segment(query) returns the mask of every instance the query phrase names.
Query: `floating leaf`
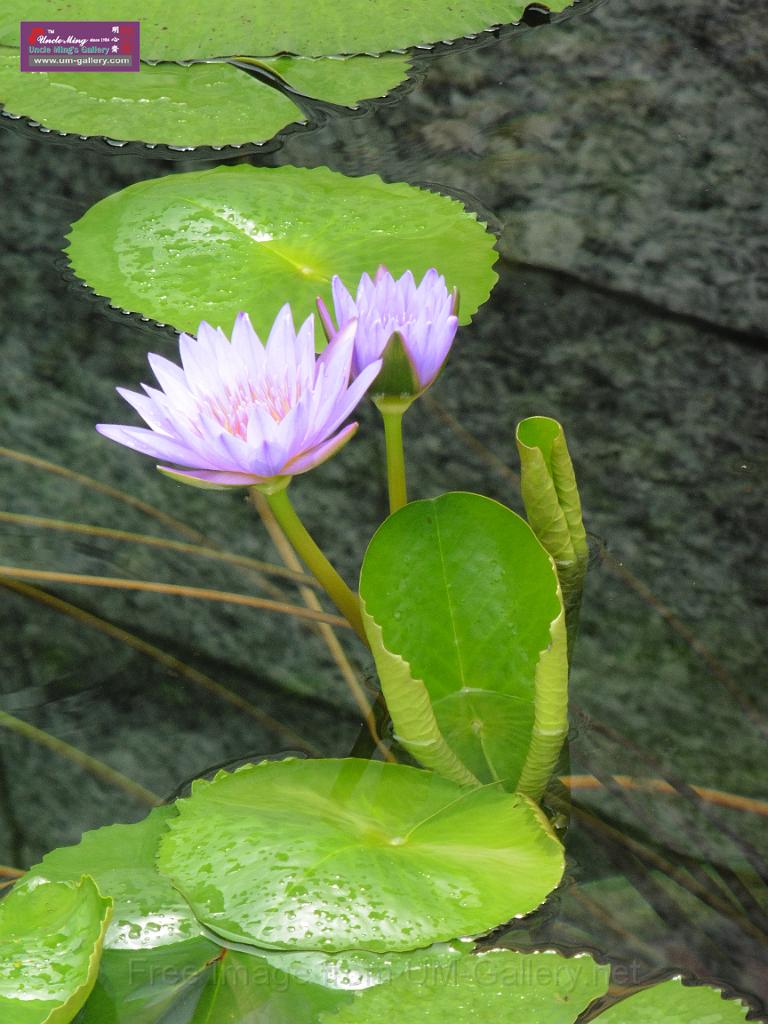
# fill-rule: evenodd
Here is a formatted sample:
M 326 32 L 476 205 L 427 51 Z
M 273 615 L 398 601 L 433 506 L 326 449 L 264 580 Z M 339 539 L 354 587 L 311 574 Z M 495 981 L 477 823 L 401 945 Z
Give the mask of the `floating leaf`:
M 482 1021 L 497 1024 L 572 1024 L 580 1012 L 607 990 L 609 969 L 598 965 L 588 956 L 566 959 L 553 952 L 522 954 L 506 950 L 492 950 L 477 956 L 469 956 L 438 968 L 428 967 L 411 971 L 387 984 L 359 993 L 350 1004 L 320 1018 L 321 1024 L 416 1024 L 445 1021 L 451 1024 L 477 1024 Z M 657 1017 L 655 1023 L 662 1020 L 667 1024 L 666 1017 Z
M 23 878 L 22 886 L 34 885 L 40 877 L 56 881 L 77 879 L 85 872 L 92 876 L 103 893 L 114 900 L 114 910 L 105 942 L 106 949 L 127 950 L 151 949 L 201 938 L 203 932 L 188 905 L 154 865 L 159 839 L 166 829 L 166 822 L 176 814 L 172 805 L 155 808 L 143 821 L 134 824 L 109 826 L 86 832 L 78 844 L 53 850 Z M 215 955 L 216 948 L 206 940 L 210 955 Z
M 383 97 L 405 81 L 410 68 L 410 60 L 404 55 L 382 54 L 375 56 L 359 56 L 351 58 L 332 57 L 315 59 L 283 56 L 255 58 L 257 63 L 277 76 L 291 88 L 306 96 L 326 102 L 354 108 L 361 100 Z
M 519 21 L 528 5 L 527 0 L 453 0 L 448 5 L 441 0 L 378 0 L 373 10 L 368 0 L 282 0 L 278 6 L 270 0 L 220 0 L 214 5 L 201 0 L 132 0 L 130 17 L 141 22 L 141 56 L 146 60 L 169 60 L 220 57 L 241 53 L 296 54 L 307 56 L 380 52 L 428 44 L 482 32 L 497 25 Z M 33 11 L 42 22 L 59 19 L 111 21 L 115 18 L 114 0 L 39 0 Z M 4 0 L 0 21 L 0 43 L 18 46 L 20 21 L 29 17 L 28 0 Z M 573 0 L 546 0 L 544 6 L 555 13 L 564 10 Z
M 747 1018 L 748 1009 L 736 1000 L 724 1000 L 721 993 L 710 987 L 684 985 L 677 978 L 644 990 L 610 1007 L 597 1018 L 600 1024 L 688 1024 L 742 1024 Z
M 609 968 L 597 965 L 591 957 L 583 955 L 567 959 L 552 951 L 522 954 L 506 950 L 493 950 L 476 956 L 470 956 L 445 964 L 415 968 L 386 984 L 360 992 L 349 1003 L 320 1017 L 320 1024 L 392 1024 L 424 1024 L 435 1021 L 449 1021 L 453 1024 L 475 1024 L 479 1021 L 492 1021 L 498 1024 L 573 1024 L 586 1007 L 608 990 Z M 686 986 L 675 979 L 635 994 L 612 1006 L 593 1019 L 603 1024 L 744 1024 L 747 1010 L 739 1001 L 725 1000 L 713 988 Z
M 401 183 L 387 185 L 375 176 L 350 178 L 322 167 L 309 169 L 287 166 L 271 169 L 243 165 L 168 176 L 137 183 L 96 203 L 71 229 L 68 255 L 75 273 L 115 305 L 194 332 L 203 318 L 229 331 L 237 313 L 245 309 L 264 338 L 279 308 L 288 301 L 300 320 L 313 312 L 318 294 L 331 303 L 330 280 L 335 273 L 354 289 L 363 271 L 373 272 L 383 262 L 397 275 L 410 268 L 418 278 L 434 265 L 461 291 L 464 323 L 487 298 L 495 281 L 493 238 L 457 201 Z
M 0 1018 L 4 1024 L 68 1024 L 83 1005 L 95 982 L 104 935 L 109 921 L 111 901 L 102 896 L 91 878 L 84 877 L 78 882 L 47 882 L 39 879 L 34 886 L 17 888 L 0 902 Z
M 471 940 L 455 940 L 449 943 L 437 943 L 425 948 L 402 952 L 375 953 L 358 949 L 329 954 L 313 951 L 291 951 L 259 950 L 269 964 L 283 972 L 304 981 L 330 988 L 357 991 L 390 981 L 401 974 L 422 967 L 444 965 L 453 962 L 457 957 L 466 955 L 472 951 L 474 944 Z
M 176 802 L 179 813 L 160 842 L 158 864 L 190 902 L 201 922 L 226 939 L 279 949 L 343 950 L 353 948 L 381 951 L 413 949 L 463 934 L 481 933 L 513 916 L 533 910 L 558 883 L 563 871 L 563 851 L 540 812 L 525 797 L 503 793 L 494 788 L 467 790 L 427 772 L 401 765 L 347 759 L 269 762 L 219 774 L 213 782 L 196 782 L 190 798 Z
M 198 996 L 222 951 L 207 939 L 195 939 L 169 946 L 160 946 L 150 949 L 104 950 L 95 987 L 77 1019 L 77 1024 L 169 1024 L 168 1013 L 183 1001 Z
M 32 119 L 53 130 L 84 136 L 101 136 L 119 140 L 187 147 L 208 145 L 217 146 L 267 141 L 290 123 L 303 120 L 301 111 L 288 97 L 230 64 L 214 63 L 183 66 L 175 64 L 143 65 L 139 74 L 104 72 L 20 72 L 17 55 L 0 57 L 0 97 L 6 112 Z
M 253 947 L 227 953 L 219 962 L 203 994 L 191 1024 L 231 1021 L 236 1023 L 249 1021 L 273 1024 L 316 1024 L 323 1013 L 351 1003 L 355 991 L 390 982 L 402 974 L 419 969 L 445 971 L 459 958 L 466 957 L 474 944 L 458 941 L 409 952 L 380 954 L 357 950 L 333 954 L 257 950 Z
M 33 119 L 49 129 L 81 136 L 100 136 L 122 141 L 136 141 L 182 147 L 239 145 L 266 142 L 290 124 L 307 120 L 303 112 L 289 96 L 231 63 L 141 65 L 140 73 L 88 72 L 20 72 L 18 51 L 0 52 L 0 99 L 7 113 Z M 289 86 L 324 101 L 353 106 L 364 98 L 383 95 L 406 79 L 408 63 L 405 58 L 392 55 L 379 59 L 362 57 L 345 60 L 284 58 L 258 62 L 266 69 L 275 71 Z
M 272 1024 L 317 1024 L 321 1012 L 333 1009 L 352 998 L 350 993 L 310 983 L 283 972 L 258 956 L 229 951 L 218 963 L 203 993 L 190 1024 L 217 1024 L 227 1022 L 238 1024 L 251 1021 Z
M 53 850 L 23 878 L 20 887 L 36 886 L 41 878 L 58 881 L 79 878 L 84 871 L 94 878 L 102 892 L 114 900 L 114 909 L 107 933 L 98 979 L 78 1024 L 154 1024 L 162 1018 L 163 1013 L 203 975 L 221 950 L 207 938 L 186 902 L 154 865 L 159 837 L 165 832 L 167 820 L 175 815 L 174 807 L 155 808 L 145 819 L 135 824 L 110 826 L 86 832 L 78 844 Z
M 586 535 L 583 524 L 579 492 L 563 429 L 559 422 L 548 417 L 537 416 L 525 419 L 517 426 L 516 441 L 521 463 L 521 491 L 529 523 L 543 545 L 555 560 L 565 602 L 569 641 L 575 640 L 582 588 L 589 555 Z
M 543 790 L 567 731 L 567 668 L 562 606 L 554 564 L 525 521 L 499 503 L 475 494 L 451 493 L 432 500 L 411 503 L 384 522 L 371 541 L 362 568 L 360 589 L 366 628 L 398 739 L 421 762 L 458 782 L 500 782 L 536 797 Z

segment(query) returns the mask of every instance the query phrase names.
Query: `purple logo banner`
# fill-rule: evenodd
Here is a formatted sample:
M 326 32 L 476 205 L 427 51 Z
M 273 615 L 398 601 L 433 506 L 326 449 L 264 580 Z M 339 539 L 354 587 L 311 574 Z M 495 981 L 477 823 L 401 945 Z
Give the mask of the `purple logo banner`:
M 20 68 L 21 72 L 52 71 L 139 71 L 139 21 L 53 21 L 41 20 L 20 22 Z

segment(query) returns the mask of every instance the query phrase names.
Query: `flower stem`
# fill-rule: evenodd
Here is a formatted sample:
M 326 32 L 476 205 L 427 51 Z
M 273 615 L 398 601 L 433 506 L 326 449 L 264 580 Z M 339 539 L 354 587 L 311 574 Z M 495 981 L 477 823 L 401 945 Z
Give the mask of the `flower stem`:
M 340 612 L 344 615 L 363 642 L 368 645 L 362 621 L 359 599 L 341 577 L 326 557 L 303 525 L 287 494 L 289 476 L 281 486 L 256 487 L 264 494 L 277 521 L 294 549 L 324 589 Z
M 385 434 L 387 473 L 390 513 L 395 513 L 408 502 L 402 428 L 403 416 L 411 401 L 399 401 L 391 399 L 380 399 L 376 403 L 382 415 Z

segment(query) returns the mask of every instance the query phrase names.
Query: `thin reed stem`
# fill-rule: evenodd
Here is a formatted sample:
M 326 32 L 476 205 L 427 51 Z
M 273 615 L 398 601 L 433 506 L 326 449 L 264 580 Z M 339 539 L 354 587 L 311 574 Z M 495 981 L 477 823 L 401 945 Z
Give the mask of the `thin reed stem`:
M 111 577 L 93 576 L 74 573 L 32 569 L 16 566 L 0 565 L 0 577 L 107 588 L 113 589 L 148 592 L 247 606 L 347 628 L 349 624 L 345 618 L 301 606 L 243 594 L 158 582 Z

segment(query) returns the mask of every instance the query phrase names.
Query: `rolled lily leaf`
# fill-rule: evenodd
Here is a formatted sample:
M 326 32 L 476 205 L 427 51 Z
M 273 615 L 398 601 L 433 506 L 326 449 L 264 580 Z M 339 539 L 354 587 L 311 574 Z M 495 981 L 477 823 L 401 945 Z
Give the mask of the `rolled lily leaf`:
M 86 875 L 77 882 L 50 882 L 40 879 L 36 885 L 17 889 L 0 903 L 0 1019 L 5 1024 L 68 1024 L 82 1007 L 95 983 L 105 934 L 110 918 L 112 901 L 103 897 L 92 879 Z
M 543 545 L 555 561 L 564 598 L 569 646 L 572 652 L 577 628 L 583 581 L 586 572 L 589 552 L 583 523 L 579 491 L 561 423 L 549 417 L 537 416 L 525 419 L 517 427 L 516 440 L 521 463 L 521 491 L 529 523 Z
M 555 565 L 527 523 L 508 508 L 479 494 L 449 493 L 430 501 L 412 502 L 387 520 L 372 539 L 363 563 L 360 585 L 364 623 L 398 740 L 421 764 L 461 785 L 496 783 L 537 799 L 543 793 L 567 733 L 567 647 L 562 601 Z

